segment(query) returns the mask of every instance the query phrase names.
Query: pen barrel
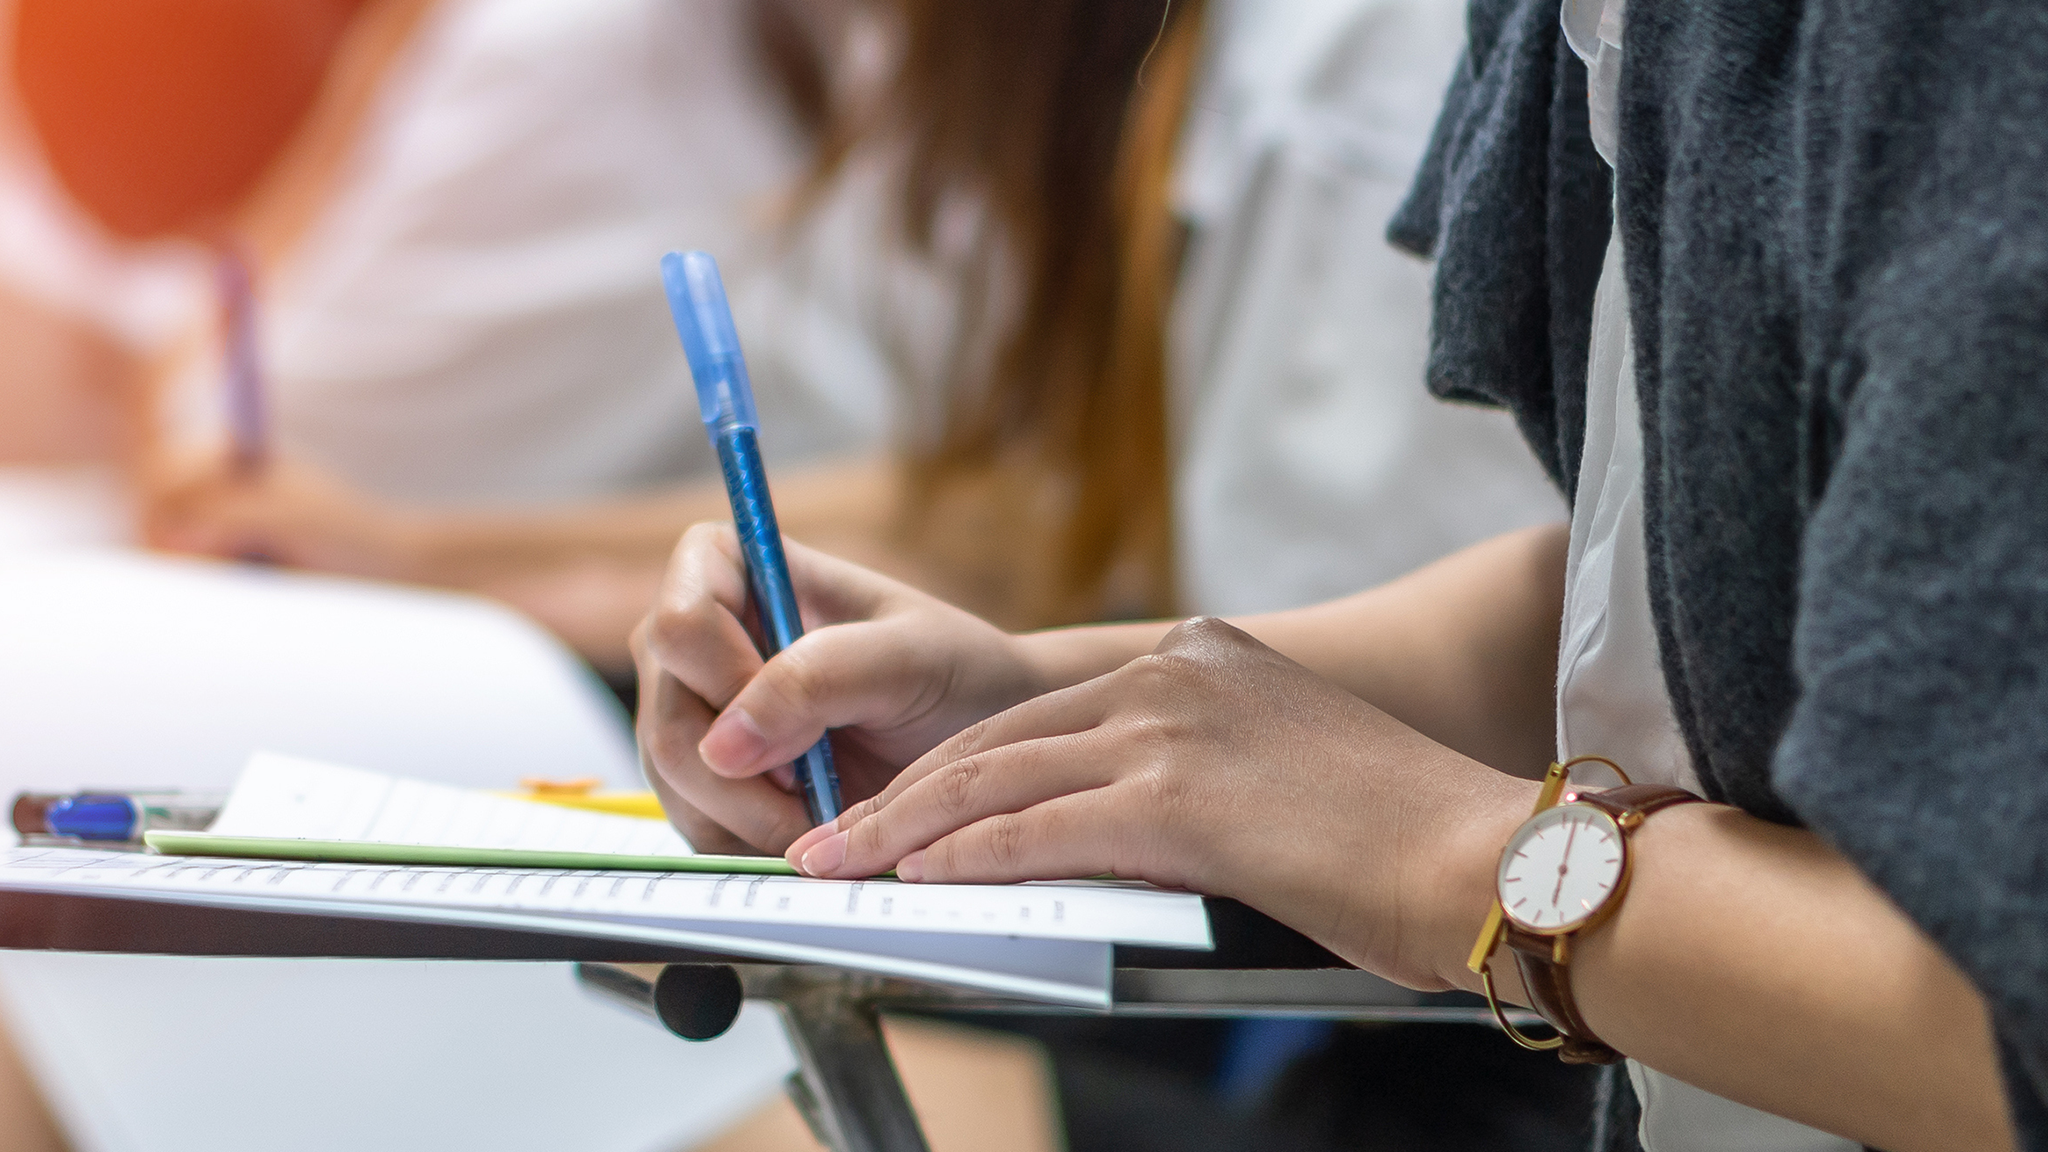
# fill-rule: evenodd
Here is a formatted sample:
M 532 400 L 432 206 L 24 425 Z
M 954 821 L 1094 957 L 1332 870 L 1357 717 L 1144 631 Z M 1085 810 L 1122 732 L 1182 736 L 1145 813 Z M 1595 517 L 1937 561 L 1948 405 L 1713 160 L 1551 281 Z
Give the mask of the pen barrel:
M 839 787 L 828 734 L 803 753 L 796 762 L 797 773 L 808 816 L 814 826 L 830 823 L 839 816 Z
M 722 472 L 730 498 L 737 533 L 765 643 L 765 655 L 771 656 L 792 644 L 803 632 L 794 591 L 786 575 L 786 559 L 754 428 L 734 424 L 716 431 L 715 436 Z
M 754 428 L 736 423 L 715 430 L 714 435 L 764 644 L 764 655 L 771 657 L 790 645 L 804 633 L 768 486 Z M 836 771 L 827 735 L 795 761 L 796 773 L 813 824 L 823 824 L 838 816 Z

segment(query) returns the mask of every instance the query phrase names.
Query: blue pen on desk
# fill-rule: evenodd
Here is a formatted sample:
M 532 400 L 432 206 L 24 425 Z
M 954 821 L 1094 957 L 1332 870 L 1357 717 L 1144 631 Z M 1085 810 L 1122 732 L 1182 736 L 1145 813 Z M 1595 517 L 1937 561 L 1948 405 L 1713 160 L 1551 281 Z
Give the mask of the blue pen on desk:
M 217 816 L 226 798 L 220 792 L 159 790 L 119 791 L 105 790 L 76 793 L 23 793 L 16 796 L 11 810 L 14 829 L 27 840 L 89 841 L 99 844 L 140 843 L 144 832 L 157 829 L 195 831 L 206 829 Z
M 672 313 L 691 369 L 703 419 L 720 461 L 769 657 L 787 647 L 802 635 L 802 626 L 757 441 L 758 423 L 747 371 L 717 265 L 707 253 L 665 254 L 661 269 Z M 842 805 L 828 735 L 805 752 L 794 765 L 811 821 L 821 825 L 836 818 Z

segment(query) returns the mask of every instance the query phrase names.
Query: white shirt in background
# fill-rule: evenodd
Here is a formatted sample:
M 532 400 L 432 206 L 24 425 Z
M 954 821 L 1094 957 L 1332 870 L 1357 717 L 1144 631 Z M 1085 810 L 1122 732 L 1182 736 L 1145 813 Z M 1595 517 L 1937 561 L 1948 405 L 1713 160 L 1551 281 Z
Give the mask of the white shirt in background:
M 1429 267 L 1389 246 L 1384 229 L 1411 181 L 1464 39 L 1464 5 L 1458 0 L 1237 0 L 1211 7 L 1209 61 L 1189 112 L 1174 195 L 1193 235 L 1171 322 L 1170 355 L 1176 454 L 1175 508 L 1181 591 L 1193 611 L 1244 612 L 1294 607 L 1369 587 L 1492 534 L 1564 517 L 1563 503 L 1505 413 L 1438 402 L 1423 387 L 1429 328 Z
M 1246 612 L 1306 604 L 1381 582 L 1493 533 L 1561 518 L 1565 507 L 1506 414 L 1441 403 L 1426 393 L 1422 372 L 1428 346 L 1429 267 L 1392 249 L 1382 235 L 1424 147 L 1464 33 L 1460 0 L 1235 0 L 1211 8 L 1204 74 L 1192 96 L 1174 183 L 1175 210 L 1192 228 L 1168 332 L 1175 513 L 1184 606 L 1197 612 Z M 985 221 L 969 203 L 941 212 L 936 254 L 914 259 L 898 251 L 887 155 L 859 155 L 774 277 L 788 316 L 805 319 L 802 339 L 846 350 L 832 357 L 799 354 L 793 374 L 836 364 L 827 386 L 874 399 L 890 410 L 897 439 L 915 441 L 940 411 L 974 238 Z M 766 355 L 796 352 L 797 324 L 779 324 Z M 995 316 L 1013 308 L 998 275 Z
M 718 257 L 752 352 L 777 341 L 773 315 L 750 315 L 751 286 L 772 254 L 778 206 L 806 163 L 805 145 L 755 58 L 739 0 L 445 0 L 393 63 L 331 200 L 263 288 L 261 331 L 278 447 L 383 496 L 424 504 L 505 505 L 587 500 L 659 487 L 716 472 L 657 274 L 662 251 L 699 247 Z M 832 389 L 826 371 L 782 371 L 789 354 L 755 356 L 755 384 L 772 459 L 874 447 L 887 425 L 865 392 Z M 204 429 L 219 418 L 218 370 L 209 357 L 186 374 L 180 420 Z

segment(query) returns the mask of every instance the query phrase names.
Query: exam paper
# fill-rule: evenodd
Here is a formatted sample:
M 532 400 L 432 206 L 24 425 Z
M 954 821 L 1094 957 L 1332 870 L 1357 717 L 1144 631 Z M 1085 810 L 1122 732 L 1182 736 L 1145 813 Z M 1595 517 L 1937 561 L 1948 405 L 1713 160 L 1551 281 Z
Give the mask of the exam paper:
M 1129 884 L 910 885 L 887 880 L 829 881 L 804 877 L 546 869 L 245 861 L 173 856 L 166 867 L 139 870 L 135 883 L 217 887 L 259 882 L 268 895 L 668 920 L 725 921 L 1107 941 L 1175 947 L 1209 947 L 1209 933 L 1198 897 Z M 664 822 L 539 804 L 269 753 L 252 756 L 210 834 L 644 855 L 689 855 L 689 846 Z
M 354 863 L 26 849 L 0 858 L 0 889 L 64 892 L 280 912 L 524 929 L 830 965 L 974 988 L 1006 996 L 1096 1006 L 1109 1004 L 1112 946 L 1117 943 L 1189 948 L 1211 947 L 1207 916 L 1199 897 L 1129 884 L 1078 882 L 1007 885 L 911 885 L 888 880 L 830 881 L 793 876 L 483 865 Z M 696 859 L 685 841 L 664 822 L 541 804 L 271 753 L 257 753 L 249 762 L 207 835 L 249 838 Z
M 217 835 L 322 840 L 350 840 L 451 847 L 660 856 L 691 856 L 690 845 L 666 822 L 541 804 L 267 752 L 252 755 L 222 811 L 207 831 Z
M 652 923 L 760 924 L 1094 941 L 1190 948 L 1210 947 L 1207 920 L 1198 896 L 1132 885 L 1076 883 L 992 885 L 906 884 L 887 880 L 843 881 L 784 876 L 740 876 L 617 871 L 347 864 L 114 854 L 89 862 L 50 858 L 35 867 L 59 867 L 80 882 L 115 882 L 129 888 L 181 892 L 246 891 L 272 898 L 523 912 Z
M 1134 886 L 1078 883 L 981 886 L 829 881 L 790 877 L 724 877 L 654 873 L 255 862 L 57 849 L 18 849 L 0 855 L 0 890 L 65 892 L 290 912 L 508 927 L 732 952 L 800 962 L 825 963 L 1039 999 L 1106 1006 L 1112 943 L 1209 948 L 1208 921 L 1198 896 Z

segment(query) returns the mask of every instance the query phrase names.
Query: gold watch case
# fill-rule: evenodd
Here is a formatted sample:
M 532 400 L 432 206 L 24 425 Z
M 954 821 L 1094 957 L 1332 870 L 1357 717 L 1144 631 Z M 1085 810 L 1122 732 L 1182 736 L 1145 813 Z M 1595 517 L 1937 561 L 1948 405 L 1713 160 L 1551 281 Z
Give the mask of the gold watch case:
M 1567 794 L 1564 803 L 1536 812 L 1518 828 L 1502 851 L 1496 874 L 1496 894 L 1504 917 L 1521 931 L 1536 936 L 1556 937 L 1592 929 L 1613 915 L 1628 887 L 1633 864 L 1625 829 L 1610 813 L 1594 805 L 1576 802 L 1576 795 Z M 1525 905 L 1532 899 L 1516 890 L 1516 881 L 1526 885 L 1535 878 L 1513 873 L 1519 859 L 1523 859 L 1543 837 L 1570 822 L 1594 829 L 1603 843 L 1616 854 L 1609 873 L 1613 878 L 1594 895 L 1580 898 L 1584 911 L 1547 922 Z M 1560 877 L 1559 891 L 1570 877 L 1568 873 Z M 1576 848 L 1575 842 L 1567 847 L 1567 853 Z M 1549 879 L 1547 870 L 1540 878 Z M 1572 863 L 1567 855 L 1566 867 Z

